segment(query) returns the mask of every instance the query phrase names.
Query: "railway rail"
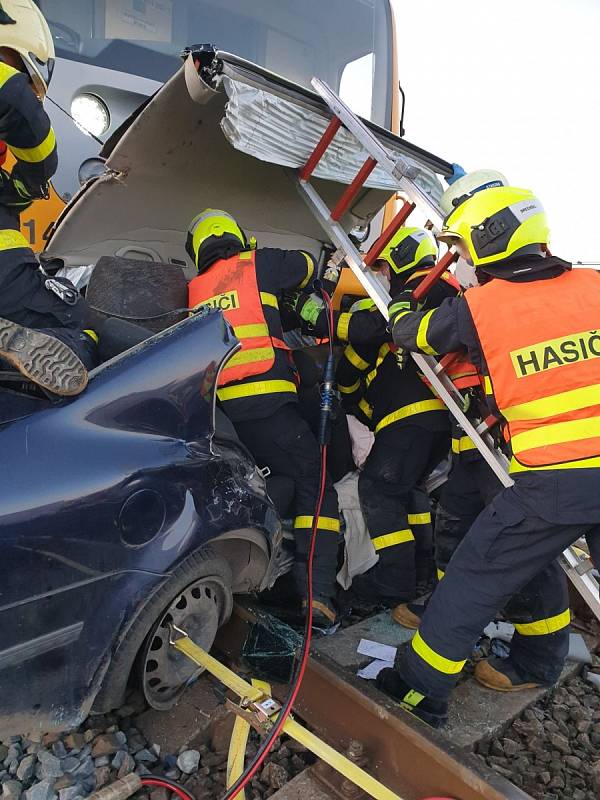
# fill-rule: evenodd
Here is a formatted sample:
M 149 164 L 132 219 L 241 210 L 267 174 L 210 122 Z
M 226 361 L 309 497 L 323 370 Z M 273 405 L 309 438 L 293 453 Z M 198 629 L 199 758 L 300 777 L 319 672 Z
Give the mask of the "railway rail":
M 340 672 L 339 666 L 324 654 L 313 654 L 308 665 L 294 714 L 316 734 L 339 752 L 353 758 L 371 775 L 404 800 L 421 800 L 432 797 L 456 800 L 527 800 L 530 796 L 501 776 L 390 701 L 366 683 Z M 255 619 L 251 611 L 237 606 L 230 621 L 219 634 L 215 646 L 220 658 L 233 665 L 239 660 L 243 644 Z M 355 800 L 365 794 L 350 784 L 346 778 L 320 761 L 311 769 L 311 777 L 319 782 L 323 796 Z M 286 685 L 273 685 L 273 696 L 281 700 L 287 692 Z

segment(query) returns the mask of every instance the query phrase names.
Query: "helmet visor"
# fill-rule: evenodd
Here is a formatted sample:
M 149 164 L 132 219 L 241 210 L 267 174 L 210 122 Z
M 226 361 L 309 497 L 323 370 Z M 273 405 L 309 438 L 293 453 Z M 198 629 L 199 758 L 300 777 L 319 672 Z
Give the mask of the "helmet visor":
M 50 58 L 46 61 L 42 61 L 35 56 L 35 54 L 30 52 L 27 58 L 23 59 L 26 68 L 35 89 L 37 95 L 42 98 L 45 96 L 51 79 L 54 68 L 54 59 Z

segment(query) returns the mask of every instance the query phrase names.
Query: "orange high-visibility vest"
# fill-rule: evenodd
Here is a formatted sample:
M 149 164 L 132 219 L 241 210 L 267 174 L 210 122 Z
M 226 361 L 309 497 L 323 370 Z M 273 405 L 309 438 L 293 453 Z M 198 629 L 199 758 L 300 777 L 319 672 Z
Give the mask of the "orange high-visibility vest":
M 495 279 L 483 286 L 469 289 L 465 294 L 489 371 L 488 383 L 498 408 L 507 423 L 507 432 L 515 461 L 524 467 L 585 466 L 580 461 L 600 456 L 600 275 L 590 269 L 574 269 L 552 279 L 518 283 Z
M 188 285 L 188 300 L 190 309 L 205 305 L 221 310 L 226 320 L 232 325 L 236 337 L 240 340 L 242 347 L 226 364 L 219 376 L 218 387 L 267 372 L 274 364 L 275 355 L 274 348 L 290 350 L 284 342 L 270 335 L 263 306 L 279 308 L 275 295 L 260 292 L 258 287 L 254 251 L 244 251 L 233 257 L 216 261 L 209 269 L 193 279 Z

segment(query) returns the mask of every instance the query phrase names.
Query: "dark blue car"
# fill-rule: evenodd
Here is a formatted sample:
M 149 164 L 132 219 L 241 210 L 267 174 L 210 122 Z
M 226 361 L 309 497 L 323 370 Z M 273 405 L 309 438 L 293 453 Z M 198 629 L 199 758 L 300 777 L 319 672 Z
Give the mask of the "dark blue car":
M 157 708 L 169 708 L 194 675 L 193 665 L 167 646 L 170 620 L 188 631 L 198 643 L 209 649 L 217 630 L 231 614 L 233 593 L 257 590 L 273 583 L 278 571 L 280 525 L 259 471 L 229 429 L 215 433 L 215 380 L 221 365 L 238 344 L 219 312 L 185 320 L 94 370 L 87 390 L 75 399 L 54 402 L 4 388 L 0 390 L 1 503 L 0 517 L 0 736 L 77 725 L 92 708 L 102 711 L 119 705 L 133 672 L 141 680 L 146 699 Z

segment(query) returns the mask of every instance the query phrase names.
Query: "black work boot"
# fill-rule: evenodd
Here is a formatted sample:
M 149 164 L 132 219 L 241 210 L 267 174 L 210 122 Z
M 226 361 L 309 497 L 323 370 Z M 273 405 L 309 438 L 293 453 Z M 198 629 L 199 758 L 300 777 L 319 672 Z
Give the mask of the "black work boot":
M 68 346 L 58 339 L 41 331 L 25 327 L 0 317 L 0 357 L 6 360 L 27 378 L 44 389 L 55 394 L 65 396 L 77 395 L 83 391 L 87 385 L 88 379 L 87 371 L 80 359 Z
M 376 679 L 377 688 L 398 702 L 402 708 L 416 716 L 433 728 L 441 728 L 447 721 L 448 704 L 441 701 L 436 701 L 423 695 L 409 686 L 401 677 L 394 667 L 381 670 Z

